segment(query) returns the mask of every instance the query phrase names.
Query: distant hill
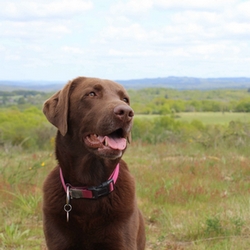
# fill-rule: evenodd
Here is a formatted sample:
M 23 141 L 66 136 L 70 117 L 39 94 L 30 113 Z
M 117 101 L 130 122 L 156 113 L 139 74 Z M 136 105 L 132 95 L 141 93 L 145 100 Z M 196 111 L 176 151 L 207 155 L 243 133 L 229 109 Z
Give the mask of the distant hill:
M 250 88 L 250 78 L 245 77 L 229 78 L 204 78 L 186 77 L 182 77 L 168 76 L 170 77 L 158 78 L 132 79 L 130 80 L 114 80 L 123 85 L 127 89 L 137 89 L 153 87 L 160 87 L 178 89 L 198 89 L 203 90 L 207 89 L 230 88 L 240 89 L 243 88 Z M 32 90 L 48 92 L 53 92 L 61 89 L 64 84 L 66 84 L 67 80 L 65 82 L 59 81 L 6 81 L 2 80 L 0 83 L 0 91 L 25 90 Z
M 142 79 L 126 80 L 116 81 L 118 82 L 128 89 L 136 89 L 148 87 L 160 87 L 178 89 L 208 89 L 229 88 L 234 88 L 238 89 L 245 88 L 250 88 L 250 78 L 243 77 L 237 78 L 206 78 L 184 77 L 177 77 L 171 76 L 164 78 L 148 78 Z
M 0 80 L 0 91 L 4 91 L 23 90 L 34 90 L 38 91 L 51 92 L 56 91 L 62 88 L 62 86 L 67 82 L 53 81 L 9 81 Z

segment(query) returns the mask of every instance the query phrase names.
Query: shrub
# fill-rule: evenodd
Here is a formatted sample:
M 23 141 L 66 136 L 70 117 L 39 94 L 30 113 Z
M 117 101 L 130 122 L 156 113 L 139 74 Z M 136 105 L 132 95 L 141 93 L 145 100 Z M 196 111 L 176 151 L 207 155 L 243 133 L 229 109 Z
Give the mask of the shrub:
M 154 144 L 161 143 L 182 143 L 191 142 L 199 144 L 206 148 L 215 148 L 219 146 L 240 148 L 250 146 L 250 123 L 232 122 L 228 126 L 216 125 L 205 125 L 200 121 L 194 119 L 191 123 L 180 121 L 174 118 L 174 115 L 165 115 L 163 116 L 151 117 L 145 118 L 135 117 L 132 133 L 132 139 L 135 141 Z M 21 111 L 16 108 L 7 109 L 0 113 L 0 146 L 17 146 L 27 150 L 32 149 L 45 149 L 53 147 L 53 141 L 57 130 L 50 124 L 49 124 L 41 110 L 35 107 L 31 107 L 22 111 Z
M 43 148 L 47 145 L 49 145 L 49 141 L 51 136 L 55 133 L 55 130 L 47 123 L 46 119 L 43 114 L 42 111 L 35 107 L 31 107 L 23 111 L 13 108 L 3 111 L 5 112 L 0 112 L 0 141 L 2 145 L 9 144 L 13 146 L 19 146 L 25 149 Z

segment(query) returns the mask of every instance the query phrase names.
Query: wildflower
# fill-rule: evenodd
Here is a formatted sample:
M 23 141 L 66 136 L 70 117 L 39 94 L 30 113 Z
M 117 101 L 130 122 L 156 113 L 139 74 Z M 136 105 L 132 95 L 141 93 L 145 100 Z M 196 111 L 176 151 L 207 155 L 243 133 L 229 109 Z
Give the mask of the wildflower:
M 42 167 L 46 165 L 45 164 L 43 161 L 41 164 Z

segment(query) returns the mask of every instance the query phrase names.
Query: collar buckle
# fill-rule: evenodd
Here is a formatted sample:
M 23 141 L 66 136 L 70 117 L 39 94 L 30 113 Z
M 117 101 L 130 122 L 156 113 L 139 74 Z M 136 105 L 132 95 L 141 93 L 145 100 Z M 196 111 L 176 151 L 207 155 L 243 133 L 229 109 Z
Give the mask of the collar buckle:
M 107 181 L 102 183 L 101 185 L 92 187 L 88 187 L 87 189 L 92 192 L 92 199 L 97 199 L 102 196 L 108 195 L 110 193 L 114 190 L 114 181 L 115 180 L 111 179 Z

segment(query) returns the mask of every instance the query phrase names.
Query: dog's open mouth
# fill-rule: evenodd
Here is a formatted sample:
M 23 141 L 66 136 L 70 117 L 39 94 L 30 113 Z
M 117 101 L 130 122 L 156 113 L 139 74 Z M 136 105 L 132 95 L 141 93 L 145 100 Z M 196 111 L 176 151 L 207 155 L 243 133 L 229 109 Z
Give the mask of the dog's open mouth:
M 124 150 L 126 147 L 127 140 L 123 136 L 123 131 L 122 129 L 118 129 L 110 134 L 105 136 L 95 134 L 91 134 L 87 135 L 84 139 L 86 145 L 92 148 L 99 148 L 108 147 L 114 150 Z

